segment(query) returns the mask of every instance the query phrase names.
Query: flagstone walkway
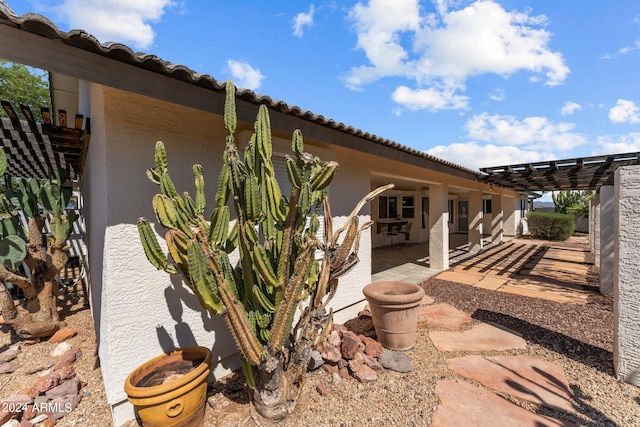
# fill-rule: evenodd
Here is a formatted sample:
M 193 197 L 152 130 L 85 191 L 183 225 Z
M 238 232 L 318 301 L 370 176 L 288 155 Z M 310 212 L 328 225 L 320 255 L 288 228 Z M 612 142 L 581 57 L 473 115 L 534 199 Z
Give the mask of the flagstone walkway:
M 590 265 L 586 260 L 588 252 L 582 250 L 537 244 L 517 239 L 492 248 L 472 258 L 462 261 L 450 269 L 437 275 L 437 279 L 445 280 L 492 290 L 548 300 L 562 303 L 585 304 L 594 291 L 585 285 Z
M 479 323 L 469 328 L 472 318 L 467 314 L 448 304 L 434 304 L 432 299 L 426 295 L 420 308 L 419 327 L 429 328 L 429 336 L 435 346 L 447 359 L 447 367 L 461 377 L 457 380 L 439 380 L 436 384 L 436 393 L 440 403 L 433 416 L 431 427 L 474 426 L 478 427 L 525 426 L 537 427 L 550 426 L 573 427 L 573 423 L 556 419 L 529 411 L 501 397 L 498 393 L 570 413 L 574 411 L 574 399 L 563 368 L 549 362 L 526 355 L 499 354 L 489 357 L 471 354 L 461 357 L 446 357 L 449 352 L 490 352 L 494 354 L 502 351 L 511 353 L 515 350 L 526 348 L 526 341 L 516 333 L 485 323 Z

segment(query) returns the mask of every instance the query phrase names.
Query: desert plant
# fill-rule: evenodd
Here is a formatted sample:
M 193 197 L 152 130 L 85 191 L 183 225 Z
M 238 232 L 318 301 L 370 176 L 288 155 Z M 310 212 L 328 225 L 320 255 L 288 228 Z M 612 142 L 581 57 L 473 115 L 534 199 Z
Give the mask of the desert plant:
M 575 220 L 574 216 L 570 214 L 551 213 L 531 211 L 527 213 L 527 217 L 528 227 L 532 237 L 548 240 L 566 240 L 572 235 L 575 228 Z
M 68 179 L 68 171 L 60 169 L 53 178 L 40 180 L 35 178 L 17 179 L 9 176 L 6 172 L 7 161 L 4 151 L 0 150 L 0 173 L 4 180 L 4 193 L 0 195 L 0 280 L 3 284 L 0 288 L 0 298 L 3 318 L 11 323 L 16 333 L 23 338 L 47 337 L 53 334 L 61 325 L 56 304 L 58 289 L 56 277 L 68 261 L 70 247 L 66 244 L 77 216 L 73 209 L 66 209 L 73 192 L 68 188 L 64 188 L 63 183 Z M 11 283 L 21 288 L 26 296 L 25 306 L 27 310 L 19 313 L 6 287 L 6 283 Z M 43 229 L 48 215 L 52 240 L 43 239 Z M 19 268 L 23 262 L 27 265 L 29 274 L 24 274 Z M 21 212 L 26 220 L 27 228 L 23 226 Z
M 241 353 L 242 366 L 257 412 L 269 419 L 282 419 L 292 412 L 300 392 L 312 349 L 332 330 L 332 312 L 326 310 L 327 303 L 336 293 L 338 278 L 357 264 L 360 235 L 372 222 L 359 225 L 358 213 L 363 206 L 392 185 L 375 190 L 363 198 L 347 218 L 345 224 L 334 232 L 326 190 L 338 168 L 337 162 L 324 162 L 304 151 L 302 133 L 297 129 L 292 136 L 293 157 L 286 158 L 288 176 L 292 189 L 288 199 L 282 195 L 273 166 L 270 121 L 267 107 L 260 105 L 253 133 L 242 157 L 233 139 L 236 128 L 235 87 L 231 81 L 227 82 L 224 115 L 226 143 L 213 211 L 208 222 L 203 214 L 206 206 L 202 166 L 194 164 L 195 198 L 186 193 L 178 194 L 169 175 L 165 148 L 161 141 L 155 146 L 155 167 L 148 170 L 147 176 L 160 187 L 160 193 L 153 197 L 153 207 L 158 221 L 167 231 L 165 235 L 171 263 L 161 249 L 149 221 L 143 217 L 138 220 L 139 233 L 147 258 L 158 268 L 172 274 L 179 272 L 211 315 L 224 315 Z M 324 236 L 322 240 L 317 237 L 320 213 L 324 213 Z M 233 205 L 237 219 L 230 223 L 229 199 Z M 319 248 L 325 253 L 321 261 L 313 255 Z M 240 257 L 234 267 L 230 259 L 232 252 Z M 297 308 L 301 308 L 299 320 L 293 325 Z
M 554 203 L 556 213 L 569 214 L 579 217 L 588 217 L 589 211 L 589 202 L 594 196 L 593 191 L 588 190 L 584 191 L 560 191 L 557 193 L 552 192 L 552 199 Z

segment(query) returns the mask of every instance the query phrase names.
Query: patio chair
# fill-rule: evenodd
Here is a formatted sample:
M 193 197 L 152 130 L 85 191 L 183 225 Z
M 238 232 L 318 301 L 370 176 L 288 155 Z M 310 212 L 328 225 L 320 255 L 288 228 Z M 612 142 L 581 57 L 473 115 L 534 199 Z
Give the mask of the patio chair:
M 410 232 L 412 224 L 412 223 L 408 222 L 410 223 L 404 224 L 402 225 L 398 233 L 400 235 L 402 239 L 401 241 L 403 245 L 411 244 L 410 239 Z
M 392 247 L 396 245 L 396 239 L 399 235 L 399 232 L 397 226 L 393 226 L 384 228 L 382 231 L 383 237 L 383 247 L 387 247 L 390 246 Z M 390 245 L 387 243 L 388 239 L 391 243 Z

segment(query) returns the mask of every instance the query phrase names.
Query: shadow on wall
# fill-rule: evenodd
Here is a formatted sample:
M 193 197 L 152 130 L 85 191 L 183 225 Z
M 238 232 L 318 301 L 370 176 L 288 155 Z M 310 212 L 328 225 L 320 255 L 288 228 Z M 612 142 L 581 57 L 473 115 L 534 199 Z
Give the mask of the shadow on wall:
M 192 310 L 200 312 L 205 331 L 214 332 L 216 343 L 235 342 L 222 316 L 211 316 L 207 310 L 203 309 L 198 299 L 187 287 L 179 275 L 171 275 L 172 286 L 165 288 L 165 300 L 170 313 L 175 322 L 175 332 L 176 342 L 164 326 L 155 327 L 158 340 L 164 352 L 169 352 L 179 348 L 199 345 L 191 329 L 190 325 L 183 320 L 184 306 Z M 212 360 L 216 363 L 221 363 L 216 361 L 223 360 L 229 357 L 228 346 L 214 345 L 212 349 Z M 222 364 L 227 369 L 233 367 Z

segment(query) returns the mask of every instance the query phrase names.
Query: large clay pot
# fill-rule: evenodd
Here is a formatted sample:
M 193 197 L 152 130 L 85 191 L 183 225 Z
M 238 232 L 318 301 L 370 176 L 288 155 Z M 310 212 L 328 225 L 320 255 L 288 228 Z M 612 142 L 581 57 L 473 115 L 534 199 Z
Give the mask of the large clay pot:
M 208 348 L 196 346 L 178 349 L 170 353 L 164 354 L 146 362 L 134 370 L 126 379 L 124 388 L 129 400 L 135 407 L 139 417 L 145 427 L 187 427 L 203 426 L 207 387 L 212 355 Z M 166 382 L 162 383 L 167 376 L 171 376 Z
M 364 287 L 363 292 L 369 304 L 378 341 L 385 347 L 392 350 L 403 351 L 412 348 L 414 344 L 420 303 L 425 293 L 421 286 L 399 281 L 382 281 L 369 284 Z

